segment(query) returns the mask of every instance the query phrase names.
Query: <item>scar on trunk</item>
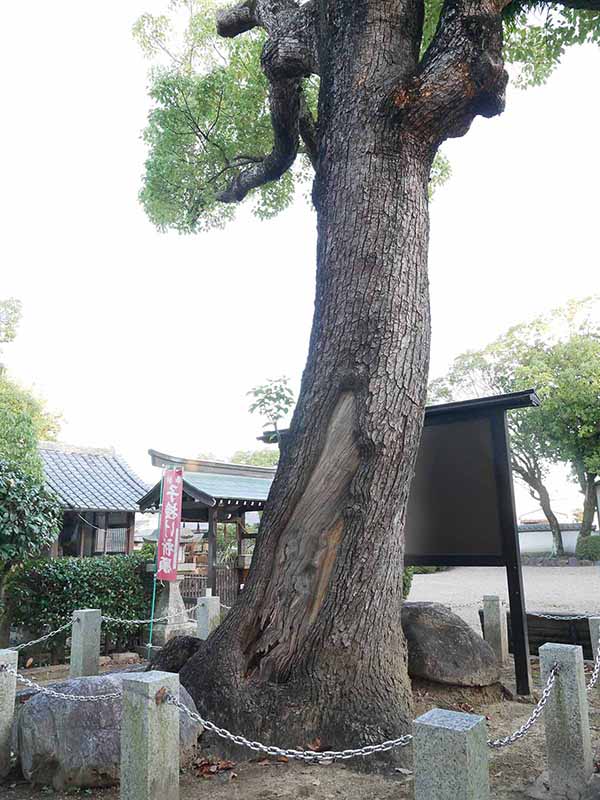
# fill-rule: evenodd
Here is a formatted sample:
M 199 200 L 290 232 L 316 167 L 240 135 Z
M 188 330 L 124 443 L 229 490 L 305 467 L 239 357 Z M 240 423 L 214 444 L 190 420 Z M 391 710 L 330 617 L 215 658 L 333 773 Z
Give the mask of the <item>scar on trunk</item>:
M 268 676 L 282 680 L 299 650 L 309 628 L 316 620 L 327 594 L 339 546 L 343 539 L 344 529 L 343 511 L 348 499 L 350 485 L 359 464 L 356 424 L 356 400 L 352 392 L 343 392 L 333 411 L 326 430 L 323 447 L 306 486 L 285 528 L 281 531 L 274 560 L 275 568 L 264 598 L 261 612 L 262 626 L 257 630 L 255 639 L 245 651 L 253 671 L 258 667 L 262 678 Z M 285 599 L 285 606 L 280 602 Z

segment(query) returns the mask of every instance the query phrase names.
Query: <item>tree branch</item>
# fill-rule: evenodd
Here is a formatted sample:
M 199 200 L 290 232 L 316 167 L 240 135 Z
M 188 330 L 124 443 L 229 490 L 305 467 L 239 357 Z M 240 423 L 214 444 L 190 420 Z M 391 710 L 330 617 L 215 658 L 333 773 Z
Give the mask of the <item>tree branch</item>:
M 246 169 L 233 179 L 228 188 L 218 195 L 219 201 L 229 203 L 241 201 L 251 190 L 281 177 L 293 163 L 297 155 L 299 143 L 299 112 L 300 84 L 299 80 L 281 80 L 271 82 L 269 97 L 274 139 L 273 149 L 263 160 Z
M 227 9 L 218 10 L 216 17 L 217 31 L 219 35 L 225 38 L 232 38 L 247 31 L 257 27 L 259 23 L 255 13 L 256 0 L 247 0 L 249 1 Z
M 435 147 L 447 138 L 464 135 L 477 115 L 491 117 L 503 112 L 505 89 L 508 77 L 504 69 L 502 50 L 502 10 L 511 0 L 445 0 L 436 33 L 418 68 L 416 75 L 409 81 L 396 86 L 391 93 L 391 102 L 402 125 L 424 134 Z
M 309 111 L 301 95 L 301 80 L 318 70 L 316 39 L 316 7 L 313 0 L 298 7 L 296 0 L 248 0 L 247 2 L 219 13 L 217 17 L 218 32 L 224 36 L 235 36 L 257 26 L 263 27 L 269 35 L 261 55 L 261 65 L 270 85 L 269 96 L 274 142 L 271 152 L 236 176 L 218 198 L 222 202 L 239 202 L 253 189 L 280 178 L 293 163 L 298 153 L 301 130 L 311 162 L 316 160 L 316 137 Z

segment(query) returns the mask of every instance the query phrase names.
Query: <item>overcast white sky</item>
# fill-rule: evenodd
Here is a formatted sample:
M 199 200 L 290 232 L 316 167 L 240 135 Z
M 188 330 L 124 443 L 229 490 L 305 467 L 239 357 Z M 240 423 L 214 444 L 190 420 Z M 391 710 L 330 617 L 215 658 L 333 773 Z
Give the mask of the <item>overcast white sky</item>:
M 140 135 L 148 109 L 145 62 L 131 36 L 131 25 L 141 12 L 162 10 L 167 2 L 136 0 L 99 4 L 65 0 L 58 3 L 1 4 L 3 97 L 0 142 L 2 164 L 0 297 L 17 296 L 25 306 L 18 341 L 6 348 L 3 359 L 13 376 L 36 389 L 65 418 L 60 439 L 73 444 L 116 447 L 144 478 L 156 478 L 146 452 L 149 447 L 187 456 L 210 451 L 225 459 L 237 448 L 254 448 L 262 423 L 248 413 L 247 389 L 269 377 L 287 373 L 297 387 L 304 364 L 313 304 L 315 233 L 314 213 L 302 200 L 276 220 L 261 223 L 242 212 L 237 223 L 223 231 L 189 237 L 155 232 L 136 201 L 145 157 Z M 445 147 L 455 174 L 433 202 L 430 267 L 433 319 L 432 375 L 441 374 L 457 353 L 486 343 L 512 324 L 599 288 L 599 213 L 600 49 L 572 50 L 547 86 L 524 93 L 511 88 L 506 113 L 496 120 L 477 120 L 468 136 Z M 576 502 L 571 489 L 557 483 L 558 510 L 570 510 Z M 536 506 L 528 499 L 519 502 L 521 512 Z

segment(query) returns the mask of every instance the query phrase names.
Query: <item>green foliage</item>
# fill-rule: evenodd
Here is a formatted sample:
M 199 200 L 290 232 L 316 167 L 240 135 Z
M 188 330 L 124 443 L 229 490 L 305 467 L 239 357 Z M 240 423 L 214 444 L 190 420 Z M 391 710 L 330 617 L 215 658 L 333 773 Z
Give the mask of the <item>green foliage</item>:
M 145 576 L 145 558 L 140 554 L 85 558 L 36 559 L 25 563 L 11 574 L 7 588 L 8 603 L 13 624 L 24 625 L 34 633 L 57 628 L 71 617 L 73 611 L 80 608 L 100 608 L 105 615 L 127 619 L 149 617 L 151 580 Z M 104 622 L 103 631 L 117 636 L 136 627 Z
M 236 451 L 231 457 L 231 462 L 238 464 L 251 465 L 263 467 L 271 467 L 276 466 L 279 460 L 279 449 L 264 449 L 249 451 Z
M 278 431 L 278 422 L 288 414 L 294 403 L 294 395 L 289 385 L 289 377 L 283 376 L 279 378 L 270 379 L 264 384 L 254 387 L 247 394 L 255 398 L 249 408 L 251 413 L 257 412 L 267 420 L 263 427 L 271 425 Z
M 573 301 L 526 324 L 517 325 L 481 351 L 466 351 L 457 357 L 447 375 L 431 382 L 429 392 L 431 401 L 446 401 L 535 388 L 542 401 L 540 409 L 511 412 L 510 425 L 514 466 L 523 478 L 526 471 L 541 478 L 549 461 L 571 463 L 577 471 L 583 470 L 593 475 L 600 472 L 600 299 L 593 297 L 578 301 Z
M 21 469 L 41 478 L 41 463 L 37 449 L 39 439 L 54 439 L 58 429 L 58 418 L 47 411 L 43 403 L 30 392 L 9 379 L 5 374 L 0 374 L 0 458 L 17 463 Z
M 20 301 L 15 298 L 8 298 L 4 300 L 0 300 L 0 344 L 11 343 L 16 336 L 17 330 L 21 317 L 22 306 Z
M 157 546 L 156 542 L 144 542 L 141 548 L 136 553 L 147 562 L 156 562 Z
M 578 558 L 596 562 L 600 562 L 600 535 L 596 535 L 583 538 L 579 538 L 576 547 L 576 554 Z
M 517 66 L 515 83 L 521 88 L 543 84 L 558 65 L 567 48 L 572 45 L 590 43 L 600 44 L 600 11 L 585 11 L 553 7 L 549 2 L 533 2 L 529 0 L 519 0 L 510 4 L 505 13 L 505 55 L 507 62 Z
M 144 137 L 149 152 L 140 199 L 151 221 L 160 229 L 173 228 L 182 232 L 192 232 L 223 225 L 234 216 L 236 205 L 219 203 L 218 195 L 240 171 L 269 152 L 273 141 L 267 95 L 268 85 L 260 67 L 260 54 L 264 39 L 262 31 L 253 31 L 234 39 L 224 39 L 217 36 L 214 23 L 216 4 L 210 0 L 175 0 L 171 5 L 172 17 L 144 14 L 134 26 L 134 35 L 147 56 L 159 62 L 150 75 L 150 95 L 153 103 Z M 268 218 L 287 206 L 293 198 L 295 185 L 306 178 L 308 161 L 301 154 L 297 166 L 280 180 L 252 191 L 248 199 L 259 218 Z M 183 32 L 178 24 L 182 10 L 187 14 Z M 315 88 L 306 80 L 309 103 Z
M 236 204 L 220 203 L 218 195 L 241 170 L 270 152 L 273 142 L 268 100 L 268 87 L 259 62 L 264 39 L 263 31 L 254 30 L 229 40 L 216 35 L 215 14 L 218 4 L 213 0 L 170 0 L 168 15 L 143 14 L 134 25 L 133 33 L 145 55 L 153 61 L 149 92 L 153 105 L 143 137 L 149 148 L 140 198 L 150 220 L 161 230 L 172 228 L 181 232 L 194 232 L 226 224 L 236 213 Z M 600 41 L 600 12 L 551 7 L 550 3 L 519 0 L 511 4 L 505 11 L 505 58 L 513 66 L 516 83 L 521 86 L 538 85 L 548 78 L 569 45 Z M 272 217 L 291 203 L 297 187 L 306 186 L 312 175 L 311 164 L 302 149 L 293 167 L 278 180 L 252 191 L 245 202 L 252 204 L 254 213 L 261 219 Z M 443 0 L 427 0 L 421 51 L 424 55 L 437 27 Z M 450 177 L 450 167 L 444 156 L 438 156 L 432 168 L 430 194 Z M 307 104 L 316 117 L 319 83 L 314 76 L 303 81 L 303 89 Z
M 20 468 L 14 463 L 0 460 L 0 578 L 23 559 L 35 556 L 45 548 L 50 546 L 59 534 L 62 511 L 53 494 L 48 491 L 41 479 Z
M 411 567 L 406 567 L 403 572 L 402 581 L 402 587 L 403 597 L 405 600 L 408 596 L 411 588 L 414 572 L 415 574 L 415 569 Z

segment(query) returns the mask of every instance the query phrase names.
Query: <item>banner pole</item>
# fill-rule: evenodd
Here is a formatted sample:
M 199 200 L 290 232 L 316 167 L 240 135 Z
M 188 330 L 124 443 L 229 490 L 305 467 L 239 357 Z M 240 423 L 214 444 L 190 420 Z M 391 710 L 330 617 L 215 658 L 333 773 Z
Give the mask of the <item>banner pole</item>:
M 148 652 L 150 655 L 150 649 L 152 646 L 154 619 L 156 600 L 157 575 L 158 569 L 158 540 L 157 538 L 155 560 L 155 569 L 153 583 L 153 587 L 150 618 L 151 618 L 149 631 Z M 158 524 L 159 538 L 162 513 L 163 490 L 164 480 L 164 468 L 161 475 L 159 507 Z

